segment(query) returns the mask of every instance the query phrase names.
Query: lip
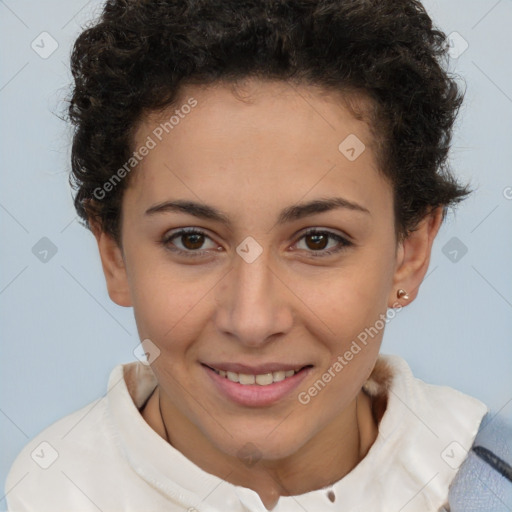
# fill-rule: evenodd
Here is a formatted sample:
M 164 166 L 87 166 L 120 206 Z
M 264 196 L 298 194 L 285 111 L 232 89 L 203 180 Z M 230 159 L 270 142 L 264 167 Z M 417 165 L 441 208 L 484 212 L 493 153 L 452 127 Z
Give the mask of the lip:
M 202 364 L 218 370 L 228 371 L 252 375 L 259 375 L 276 371 L 286 371 L 300 369 L 306 366 L 310 366 L 311 365 L 298 363 L 296 364 L 286 364 L 275 362 L 251 366 L 243 364 L 222 362 L 217 363 L 213 362 L 214 363 L 202 363 Z
M 266 386 L 262 386 L 257 384 L 245 385 L 233 382 L 226 378 L 219 375 L 207 365 L 202 364 L 202 366 L 220 394 L 235 403 L 239 405 L 251 407 L 263 407 L 273 405 L 293 392 L 307 376 L 313 368 L 311 365 L 304 367 L 294 375 L 283 380 Z M 261 371 L 261 369 L 276 368 L 274 371 L 282 370 L 286 368 L 291 369 L 301 368 L 300 365 L 293 367 L 289 365 L 265 365 L 254 367 L 249 367 L 234 364 L 232 365 L 223 365 L 227 368 L 246 368 L 251 370 L 239 371 L 235 373 L 261 374 L 254 372 L 255 368 L 258 372 L 265 373 L 269 373 L 269 371 Z M 230 369 L 224 371 L 236 371 Z M 214 367 L 218 370 L 223 368 Z

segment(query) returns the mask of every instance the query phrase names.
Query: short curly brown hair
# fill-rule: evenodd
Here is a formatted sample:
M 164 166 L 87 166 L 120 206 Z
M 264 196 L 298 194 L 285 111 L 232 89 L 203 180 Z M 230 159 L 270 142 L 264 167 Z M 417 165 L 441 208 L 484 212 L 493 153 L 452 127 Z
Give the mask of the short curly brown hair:
M 129 182 L 127 177 L 99 201 L 94 195 L 133 154 L 133 132 L 145 114 L 173 105 L 181 88 L 188 83 L 207 85 L 218 81 L 236 82 L 250 77 L 284 80 L 346 92 L 354 91 L 369 99 L 372 109 L 364 115 L 377 141 L 379 170 L 391 181 L 394 190 L 395 222 L 399 236 L 405 236 L 432 208 L 452 206 L 470 192 L 467 186 L 458 185 L 447 164 L 453 125 L 464 96 L 454 79 L 444 68 L 448 47 L 445 34 L 435 27 L 421 3 L 415 0 L 119 0 L 107 0 L 99 19 L 81 33 L 74 45 L 71 59 L 74 87 L 69 107 L 69 118 L 74 126 L 70 183 L 76 191 L 74 201 L 77 212 L 89 229 L 91 217 L 120 244 L 120 217 L 123 191 Z

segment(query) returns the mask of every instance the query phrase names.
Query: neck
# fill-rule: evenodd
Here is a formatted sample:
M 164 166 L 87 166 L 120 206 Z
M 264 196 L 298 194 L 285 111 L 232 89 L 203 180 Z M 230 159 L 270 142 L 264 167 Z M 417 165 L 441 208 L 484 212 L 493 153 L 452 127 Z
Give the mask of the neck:
M 153 429 L 190 460 L 205 471 L 236 485 L 252 489 L 257 492 L 266 508 L 270 510 L 275 506 L 280 496 L 289 496 L 301 494 L 328 486 L 338 481 L 353 469 L 366 454 L 376 438 L 378 431 L 372 413 L 372 401 L 362 390 L 344 412 L 297 451 L 285 459 L 275 460 L 266 460 L 262 459 L 249 467 L 236 457 L 232 457 L 220 451 L 190 422 L 181 421 L 182 417 L 161 395 L 158 387 L 142 412 L 143 416 Z

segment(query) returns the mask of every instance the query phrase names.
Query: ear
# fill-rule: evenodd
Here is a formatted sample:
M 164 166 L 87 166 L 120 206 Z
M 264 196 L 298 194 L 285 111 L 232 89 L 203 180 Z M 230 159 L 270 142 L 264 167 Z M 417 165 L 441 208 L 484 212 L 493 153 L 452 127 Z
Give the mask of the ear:
M 132 306 L 131 297 L 123 253 L 117 242 L 110 235 L 103 231 L 97 221 L 89 219 L 89 224 L 97 242 L 107 286 L 108 293 L 112 301 L 120 306 L 128 307 Z
M 429 267 L 432 245 L 441 225 L 443 218 L 443 207 L 438 207 L 430 212 L 421 220 L 416 229 L 409 234 L 399 245 L 397 249 L 397 260 L 393 282 L 393 286 L 388 299 L 388 307 L 393 307 L 398 301 L 403 305 L 413 301 L 416 297 L 421 284 Z M 407 292 L 408 298 L 406 299 L 397 297 L 397 292 L 400 288 Z

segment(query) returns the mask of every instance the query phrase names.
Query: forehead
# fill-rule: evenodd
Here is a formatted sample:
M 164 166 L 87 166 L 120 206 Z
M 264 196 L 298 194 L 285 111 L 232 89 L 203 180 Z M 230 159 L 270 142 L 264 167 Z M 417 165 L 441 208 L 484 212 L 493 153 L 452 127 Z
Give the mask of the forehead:
M 166 135 L 173 133 L 173 139 L 194 135 L 203 139 L 227 135 L 234 137 L 233 129 L 240 135 L 254 134 L 263 127 L 267 133 L 280 131 L 280 142 L 284 134 L 290 144 L 299 139 L 304 144 L 308 139 L 314 141 L 316 130 L 323 136 L 330 131 L 335 142 L 344 132 L 358 134 L 372 150 L 374 142 L 367 123 L 361 119 L 367 117 L 373 106 L 372 100 L 359 93 L 349 92 L 343 93 L 339 91 L 310 85 L 298 85 L 288 81 L 274 80 L 245 79 L 236 83 L 230 82 L 218 82 L 207 85 L 187 85 L 180 90 L 172 106 L 162 111 L 147 114 L 139 124 L 135 139 L 140 141 L 149 134 L 153 134 L 157 139 L 165 138 L 172 142 Z
M 364 110 L 369 107 L 363 98 L 309 86 L 301 86 L 279 81 L 248 80 L 238 85 L 223 83 L 207 86 L 190 85 L 184 88 L 172 107 L 146 116 L 138 127 L 134 139 L 135 150 L 150 140 L 152 148 L 137 166 L 127 192 L 133 200 L 144 203 L 166 200 L 171 196 L 185 194 L 196 199 L 214 196 L 220 200 L 241 201 L 249 208 L 248 200 L 259 195 L 268 199 L 273 192 L 289 202 L 298 201 L 300 197 L 318 191 L 324 195 L 334 188 L 346 193 L 347 199 L 373 201 L 369 193 L 377 184 L 385 193 L 389 187 L 378 170 L 374 150 L 375 142 L 367 123 L 353 116 L 350 105 Z M 260 208 L 262 197 L 258 197 Z

